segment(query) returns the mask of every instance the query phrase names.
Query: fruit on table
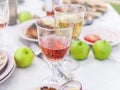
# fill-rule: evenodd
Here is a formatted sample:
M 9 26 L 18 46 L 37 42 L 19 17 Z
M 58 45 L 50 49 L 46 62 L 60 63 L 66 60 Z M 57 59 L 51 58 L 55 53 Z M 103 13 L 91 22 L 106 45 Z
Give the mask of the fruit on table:
M 92 48 L 93 53 L 96 59 L 100 60 L 104 60 L 108 58 L 112 50 L 112 46 L 111 45 L 108 41 L 104 40 L 99 40 L 95 42 Z
M 100 37 L 98 35 L 94 34 L 89 34 L 83 38 L 85 39 L 85 40 L 91 43 L 95 43 L 96 41 L 100 40 Z
M 30 12 L 28 11 L 21 11 L 20 13 L 19 11 L 18 18 L 19 22 L 22 23 L 24 22 L 32 19 L 32 16 Z
M 70 50 L 71 56 L 75 59 L 81 61 L 79 60 L 83 60 L 87 58 L 90 50 L 90 47 L 86 42 L 78 40 L 76 41 L 74 41 L 71 45 Z
M 32 64 L 33 58 L 34 60 L 34 55 L 32 51 L 29 47 L 21 47 L 17 49 L 14 54 L 14 58 L 17 66 L 20 67 L 26 67 Z

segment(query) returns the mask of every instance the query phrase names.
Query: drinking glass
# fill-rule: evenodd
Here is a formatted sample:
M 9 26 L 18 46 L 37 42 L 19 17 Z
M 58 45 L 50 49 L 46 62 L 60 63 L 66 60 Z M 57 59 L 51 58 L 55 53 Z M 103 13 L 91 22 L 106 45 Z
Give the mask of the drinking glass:
M 82 28 L 82 26 L 84 19 L 84 15 L 86 10 L 85 7 L 82 6 L 77 4 L 61 4 L 63 5 L 58 5 L 54 6 L 53 10 L 54 10 L 55 19 L 56 25 L 57 28 L 61 28 L 65 27 L 64 28 L 68 26 L 68 25 L 72 23 L 73 25 L 74 23 L 72 37 L 72 42 L 73 42 L 79 39 Z M 77 68 L 79 65 L 79 63 L 77 61 L 73 60 L 71 56 L 69 56 L 69 58 L 68 56 L 64 62 L 65 65 L 66 63 L 66 66 L 73 70 Z
M 3 48 L 3 34 L 4 30 L 7 26 L 9 21 L 9 7 L 8 0 L 0 0 L 0 48 Z
M 54 21 L 51 18 L 51 16 L 46 16 L 48 17 L 39 18 L 41 19 L 37 20 L 37 24 L 36 22 L 38 33 L 38 40 L 39 46 L 42 51 L 43 55 L 52 65 L 52 72 L 53 70 L 51 78 L 48 78 L 45 80 L 42 81 L 48 84 L 56 84 L 60 82 L 59 78 L 57 76 L 58 70 L 57 72 L 59 65 L 58 63 L 62 61 L 65 57 L 68 54 L 71 42 L 72 36 L 72 25 L 67 26 L 69 27 L 61 28 L 56 28 L 55 25 Z
M 73 81 L 69 81 L 63 84 L 60 88 L 60 90 L 82 90 L 82 86 L 80 82 L 79 81 L 71 80 Z

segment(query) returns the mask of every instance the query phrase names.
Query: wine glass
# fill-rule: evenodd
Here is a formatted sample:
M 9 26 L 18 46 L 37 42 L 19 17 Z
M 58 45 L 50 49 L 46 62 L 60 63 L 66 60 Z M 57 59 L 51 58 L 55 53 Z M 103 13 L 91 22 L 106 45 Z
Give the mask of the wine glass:
M 80 82 L 78 81 L 72 80 L 70 81 L 69 81 L 65 83 L 61 86 L 59 90 L 82 90 L 82 86 Z
M 8 0 L 0 0 L 0 48 L 4 49 L 2 48 L 4 48 L 3 38 L 3 34 L 4 30 L 7 26 L 9 21 L 9 5 Z
M 44 79 L 42 82 L 42 83 L 52 85 L 60 83 L 62 83 L 60 79 L 61 78 L 57 76 L 58 71 L 57 71 L 59 66 L 58 62 L 59 63 L 64 59 L 67 54 L 68 54 L 71 42 L 72 36 L 72 24 L 65 28 L 60 28 L 60 29 L 55 27 L 55 23 L 54 20 L 52 16 L 48 16 L 46 17 L 41 18 L 36 22 L 38 33 L 38 43 L 40 48 L 42 52 L 44 57 L 52 64 L 52 73 L 53 75 L 49 78 Z
M 55 19 L 56 23 L 56 27 L 61 28 L 65 27 L 72 23 L 74 24 L 73 29 L 72 38 L 72 42 L 73 42 L 79 39 L 80 34 L 82 29 L 82 25 L 84 20 L 84 15 L 86 10 L 85 7 L 77 4 L 61 4 L 63 5 L 58 5 L 54 6 L 53 10 L 54 10 Z M 65 58 L 64 63 L 63 61 L 63 65 L 64 65 L 70 69 L 70 70 L 74 70 L 78 68 L 79 66 L 79 62 L 74 60 L 73 59 L 69 53 L 69 57 Z

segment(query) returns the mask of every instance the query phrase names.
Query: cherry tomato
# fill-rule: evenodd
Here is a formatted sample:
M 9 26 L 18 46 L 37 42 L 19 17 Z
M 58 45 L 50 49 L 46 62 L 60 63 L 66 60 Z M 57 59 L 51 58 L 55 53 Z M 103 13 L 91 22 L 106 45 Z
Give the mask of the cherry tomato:
M 98 40 L 100 40 L 100 37 L 98 35 L 94 34 L 90 34 L 86 36 L 85 35 L 84 39 L 89 42 L 94 43 Z

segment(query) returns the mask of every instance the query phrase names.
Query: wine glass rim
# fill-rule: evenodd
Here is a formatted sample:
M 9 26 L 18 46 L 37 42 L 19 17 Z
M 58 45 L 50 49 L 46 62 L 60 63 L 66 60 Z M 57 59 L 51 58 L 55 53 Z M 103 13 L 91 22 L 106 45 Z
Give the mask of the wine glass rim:
M 65 12 L 61 12 L 55 9 L 58 7 L 69 6 L 74 6 L 82 8 L 84 10 L 80 13 L 85 13 L 86 11 L 86 10 L 85 6 L 78 4 L 62 4 L 58 5 L 55 5 L 53 8 L 54 12 L 59 13 L 60 14 Z M 78 13 L 80 12 L 74 12 L 74 14 Z M 64 14 L 70 14 L 68 13 L 70 12 L 66 13 Z
M 46 17 L 42 17 L 36 20 L 35 25 L 36 23 L 37 28 L 39 28 L 43 29 L 47 31 L 55 31 L 56 29 L 59 30 L 66 30 L 70 28 L 73 28 L 73 24 L 71 22 L 70 25 L 67 27 L 63 28 L 59 28 L 55 27 L 51 29 L 50 28 L 46 28 L 39 25 L 38 22 L 43 18 L 49 17 L 53 17 L 54 19 L 54 23 L 52 25 L 56 26 L 55 25 L 55 17 L 53 16 L 44 16 Z

